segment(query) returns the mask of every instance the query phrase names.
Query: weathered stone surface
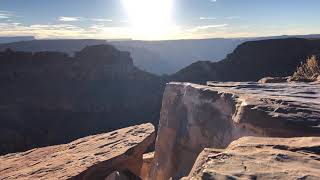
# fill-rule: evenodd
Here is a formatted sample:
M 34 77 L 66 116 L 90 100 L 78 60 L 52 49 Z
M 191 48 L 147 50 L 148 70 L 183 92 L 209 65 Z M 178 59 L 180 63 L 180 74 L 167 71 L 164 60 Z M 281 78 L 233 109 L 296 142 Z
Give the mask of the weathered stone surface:
M 79 139 L 68 144 L 47 147 L 43 148 L 35 149 L 25 152 L 5 155 L 0 157 L 0 179 L 57 179 L 61 180 L 66 179 L 85 179 L 89 180 L 94 179 L 101 179 L 105 178 L 114 171 L 122 171 L 127 170 L 139 176 L 142 164 L 142 157 L 147 148 L 153 143 L 155 136 L 155 130 L 152 124 L 142 124 L 142 125 L 130 127 L 108 133 L 91 136 Z
M 232 119 L 239 124 L 248 128 L 252 127 L 267 136 L 285 137 L 308 136 L 320 136 L 320 83 L 290 83 L 262 84 L 254 82 L 244 83 L 226 83 L 208 82 L 208 85 L 213 88 L 212 90 L 229 94 L 233 94 L 237 103 L 235 113 Z
M 259 83 L 283 83 L 288 81 L 290 77 L 266 77 L 261 79 L 260 78 Z
M 320 179 L 320 137 L 286 138 L 269 138 L 245 137 L 231 143 L 229 147 L 221 152 L 214 149 L 205 149 L 199 156 L 189 176 L 182 179 L 186 180 L 207 179 L 205 180 L 216 179 Z
M 233 141 L 241 137 L 246 136 L 288 137 L 305 136 L 320 136 L 320 88 L 319 84 L 293 83 L 266 84 L 252 83 L 212 83 L 211 81 L 210 86 L 205 86 L 187 83 L 168 83 L 164 94 L 155 153 L 155 157 L 154 164 L 149 177 L 151 179 L 166 180 L 171 177 L 174 179 L 181 178 L 189 173 L 199 153 L 205 148 L 225 148 Z
M 150 171 L 153 164 L 154 158 L 154 152 L 149 152 L 151 153 L 144 154 L 143 157 L 142 168 L 141 166 L 140 176 L 143 180 L 148 179 L 148 176 Z

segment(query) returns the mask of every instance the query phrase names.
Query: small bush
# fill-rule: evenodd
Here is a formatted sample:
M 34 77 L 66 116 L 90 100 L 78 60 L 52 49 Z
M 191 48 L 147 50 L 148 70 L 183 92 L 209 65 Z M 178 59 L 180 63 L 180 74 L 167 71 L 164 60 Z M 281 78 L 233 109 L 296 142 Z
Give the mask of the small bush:
M 301 64 L 297 69 L 293 76 L 292 75 L 292 80 L 297 81 L 313 81 L 317 79 L 317 78 L 320 74 L 320 66 L 319 61 L 318 61 L 316 56 L 311 56 L 313 57 L 308 58 L 306 62 L 303 64 L 302 62 Z

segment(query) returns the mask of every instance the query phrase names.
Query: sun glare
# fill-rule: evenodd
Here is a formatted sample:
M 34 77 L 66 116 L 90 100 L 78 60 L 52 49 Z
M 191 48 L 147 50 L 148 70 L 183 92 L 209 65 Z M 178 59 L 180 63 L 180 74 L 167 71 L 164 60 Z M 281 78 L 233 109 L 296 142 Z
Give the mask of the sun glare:
M 129 17 L 129 20 L 131 25 L 132 31 L 134 38 L 141 39 L 161 39 L 165 37 L 169 32 L 172 26 L 172 16 L 173 0 L 122 0 L 125 8 Z

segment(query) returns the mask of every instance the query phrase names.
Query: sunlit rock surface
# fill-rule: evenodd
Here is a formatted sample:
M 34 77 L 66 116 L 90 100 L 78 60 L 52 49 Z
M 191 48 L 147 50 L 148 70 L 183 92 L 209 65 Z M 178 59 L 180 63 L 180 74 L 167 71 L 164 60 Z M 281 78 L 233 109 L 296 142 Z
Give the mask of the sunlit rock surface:
M 142 124 L 142 125 L 130 127 L 111 132 L 109 133 L 90 136 L 74 141 L 68 144 L 59 145 L 36 149 L 25 152 L 5 155 L 0 157 L 0 179 L 57 179 L 61 180 L 66 179 L 80 179 L 84 180 L 103 179 L 115 171 L 129 171 L 139 177 L 141 171 L 143 154 L 149 146 L 153 143 L 155 136 L 155 130 L 152 124 Z
M 287 137 L 302 136 L 316 136 L 320 135 L 320 83 L 270 83 L 262 84 L 253 82 L 247 83 L 224 83 L 208 82 L 208 85 L 216 91 L 233 94 L 236 96 L 237 108 L 233 118 L 233 121 L 243 125 L 248 125 L 257 129 L 267 136 Z
M 156 143 L 155 158 L 154 164 L 149 176 L 149 179 L 166 180 L 170 178 L 177 179 L 187 175 L 190 171 L 199 153 L 205 148 L 226 148 L 231 142 L 244 136 L 279 137 L 320 136 L 320 84 L 292 83 L 263 84 L 255 83 L 218 83 L 210 82 L 207 86 L 185 83 L 169 83 L 166 88 L 163 99 L 158 135 Z
M 189 176 L 182 179 L 187 180 L 207 179 L 205 180 L 224 179 L 304 179 L 320 179 L 320 137 L 286 138 L 267 138 L 245 137 L 233 142 L 232 142 L 226 150 L 206 149 L 200 154 Z
M 149 178 L 148 177 L 150 171 L 153 164 L 154 158 L 154 152 L 149 152 L 151 153 L 144 154 L 143 157 L 143 161 L 140 173 L 140 177 L 144 180 Z

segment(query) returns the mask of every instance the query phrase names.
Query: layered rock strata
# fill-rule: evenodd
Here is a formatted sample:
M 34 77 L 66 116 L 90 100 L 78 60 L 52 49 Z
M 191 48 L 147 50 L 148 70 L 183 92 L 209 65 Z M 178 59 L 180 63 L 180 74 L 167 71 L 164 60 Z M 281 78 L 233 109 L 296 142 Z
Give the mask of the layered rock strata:
M 207 86 L 185 83 L 168 83 L 164 94 L 155 153 L 155 157 L 154 164 L 149 176 L 150 179 L 165 180 L 170 178 L 177 179 L 187 175 L 190 171 L 199 153 L 205 148 L 226 148 L 231 142 L 244 136 L 277 137 L 320 136 L 320 84 L 294 83 L 263 84 L 257 83 L 221 83 L 209 82 Z
M 143 158 L 143 154 L 150 145 L 154 142 L 155 134 L 155 130 L 152 124 L 142 124 L 142 125 L 130 127 L 108 133 L 85 137 L 72 142 L 68 144 L 47 147 L 36 149 L 21 153 L 8 154 L 0 157 L 0 179 L 57 179 L 61 180 L 66 179 L 79 179 L 84 180 L 103 179 L 115 171 L 128 171 L 136 176 L 140 176 Z
M 200 154 L 189 176 L 182 179 L 186 180 L 209 179 L 320 179 L 320 137 L 286 138 L 267 138 L 245 137 L 231 143 L 226 150 L 206 149 Z

